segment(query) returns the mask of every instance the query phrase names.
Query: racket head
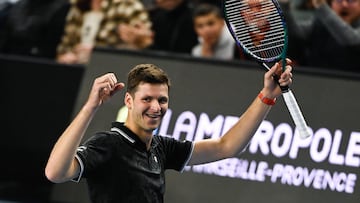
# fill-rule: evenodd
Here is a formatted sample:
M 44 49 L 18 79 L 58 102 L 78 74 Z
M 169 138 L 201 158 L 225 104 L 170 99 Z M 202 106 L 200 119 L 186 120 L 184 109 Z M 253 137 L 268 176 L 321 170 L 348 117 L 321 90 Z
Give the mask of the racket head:
M 243 49 L 243 51 L 257 61 L 263 63 L 269 63 L 281 60 L 286 61 L 286 54 L 288 43 L 288 36 L 287 27 L 284 15 L 279 4 L 276 0 L 223 0 L 223 8 L 224 16 L 227 27 L 234 39 L 237 45 Z

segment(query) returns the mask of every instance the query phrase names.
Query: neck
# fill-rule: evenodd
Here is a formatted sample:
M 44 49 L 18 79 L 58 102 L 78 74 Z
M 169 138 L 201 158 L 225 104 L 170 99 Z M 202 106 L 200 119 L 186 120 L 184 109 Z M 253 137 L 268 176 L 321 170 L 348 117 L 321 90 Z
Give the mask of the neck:
M 152 138 L 153 136 L 152 131 L 145 130 L 141 128 L 137 127 L 134 126 L 126 122 L 123 124 L 128 128 L 134 133 L 135 133 L 138 138 L 146 145 L 146 149 L 149 150 L 151 145 Z

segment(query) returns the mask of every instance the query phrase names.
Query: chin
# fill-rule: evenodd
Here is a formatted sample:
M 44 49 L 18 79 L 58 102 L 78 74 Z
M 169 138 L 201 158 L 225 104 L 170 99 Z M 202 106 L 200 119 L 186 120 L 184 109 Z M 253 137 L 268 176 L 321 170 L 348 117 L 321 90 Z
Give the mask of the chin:
M 158 128 L 159 126 L 159 124 L 155 124 L 151 125 L 152 124 L 148 125 L 148 128 L 146 128 L 150 131 L 152 131 Z

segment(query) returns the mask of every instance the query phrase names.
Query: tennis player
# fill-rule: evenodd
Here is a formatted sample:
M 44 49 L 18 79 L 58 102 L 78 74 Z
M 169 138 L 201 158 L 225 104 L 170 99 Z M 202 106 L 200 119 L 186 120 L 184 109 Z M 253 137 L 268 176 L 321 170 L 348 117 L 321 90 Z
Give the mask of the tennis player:
M 60 183 L 72 180 L 77 182 L 82 178 L 86 178 L 91 201 L 95 203 L 144 202 L 159 203 L 163 202 L 165 187 L 165 170 L 170 169 L 182 171 L 186 165 L 193 165 L 211 162 L 237 155 L 243 150 L 275 102 L 276 97 L 282 94 L 279 86 L 272 76 L 282 69 L 277 62 L 264 76 L 264 85 L 259 94 L 233 127 L 222 137 L 196 141 L 181 141 L 162 136 L 154 136 L 153 131 L 158 128 L 164 115 L 168 108 L 169 101 L 170 79 L 163 70 L 152 64 L 139 64 L 129 71 L 124 102 L 128 110 L 128 116 L 124 123 L 114 122 L 111 129 L 96 133 L 82 144 L 81 141 L 91 121 L 98 109 L 102 106 L 117 92 L 125 88 L 125 84 L 118 81 L 114 73 L 107 73 L 95 79 L 87 101 L 71 123 L 59 138 L 52 150 L 46 166 L 45 173 L 47 178 L 54 183 Z M 285 71 L 279 76 L 278 83 L 284 86 L 292 84 L 292 68 L 289 61 Z

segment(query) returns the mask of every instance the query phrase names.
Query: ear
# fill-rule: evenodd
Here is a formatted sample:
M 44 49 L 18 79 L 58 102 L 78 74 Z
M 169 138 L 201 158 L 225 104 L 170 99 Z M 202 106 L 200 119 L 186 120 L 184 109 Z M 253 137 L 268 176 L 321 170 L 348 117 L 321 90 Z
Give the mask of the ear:
M 130 93 L 126 92 L 124 99 L 124 104 L 126 105 L 128 109 L 131 109 L 133 101 L 133 99 Z

